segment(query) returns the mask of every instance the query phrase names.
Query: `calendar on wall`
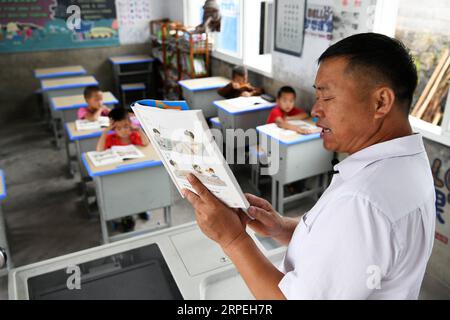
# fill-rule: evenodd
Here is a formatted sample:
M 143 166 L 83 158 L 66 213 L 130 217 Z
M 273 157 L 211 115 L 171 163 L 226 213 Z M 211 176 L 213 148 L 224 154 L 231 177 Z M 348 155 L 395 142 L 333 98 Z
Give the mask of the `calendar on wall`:
M 304 31 L 305 5 L 306 7 L 305 0 L 275 0 L 275 35 L 274 50 L 280 52 L 296 56 L 301 56 L 303 47 Z

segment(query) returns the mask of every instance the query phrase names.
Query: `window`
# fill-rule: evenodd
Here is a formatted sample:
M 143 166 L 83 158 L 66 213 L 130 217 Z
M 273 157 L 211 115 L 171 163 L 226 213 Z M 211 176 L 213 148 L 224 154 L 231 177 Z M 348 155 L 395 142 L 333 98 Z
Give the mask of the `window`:
M 241 47 L 242 24 L 241 19 L 241 0 L 219 0 L 222 18 L 221 25 L 221 32 L 217 34 L 217 44 L 216 49 L 219 51 L 232 56 L 240 58 L 242 56 Z
M 268 76 L 271 76 L 272 66 L 272 42 L 274 26 L 273 21 L 274 14 L 273 10 L 274 6 L 273 1 L 261 0 L 244 0 L 244 28 L 245 32 L 244 37 L 244 52 L 243 61 L 246 66 L 251 70 L 262 73 Z
M 262 73 L 269 76 L 271 75 L 272 62 L 271 55 L 273 32 L 273 0 L 217 0 L 221 10 L 222 19 L 221 26 L 221 32 L 212 34 L 212 39 L 214 43 L 214 49 L 213 56 L 234 64 L 242 64 L 247 66 L 250 70 Z M 184 0 L 185 12 L 185 24 L 192 26 L 200 24 L 203 15 L 202 10 L 204 0 Z

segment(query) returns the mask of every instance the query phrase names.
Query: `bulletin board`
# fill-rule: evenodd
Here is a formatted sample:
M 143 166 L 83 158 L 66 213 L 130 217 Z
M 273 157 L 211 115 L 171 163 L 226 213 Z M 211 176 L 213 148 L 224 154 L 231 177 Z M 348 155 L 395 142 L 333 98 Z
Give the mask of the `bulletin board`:
M 90 47 L 111 46 L 119 45 L 118 24 L 116 16 L 115 0 L 0 0 L 0 53 L 11 52 L 21 52 Z M 68 22 L 73 21 L 75 12 L 67 9 L 73 5 L 79 6 L 78 16 L 80 23 L 74 28 L 69 28 Z
M 275 0 L 275 37 L 274 50 L 280 52 L 295 56 L 301 56 L 303 47 L 305 10 L 306 4 L 306 0 Z

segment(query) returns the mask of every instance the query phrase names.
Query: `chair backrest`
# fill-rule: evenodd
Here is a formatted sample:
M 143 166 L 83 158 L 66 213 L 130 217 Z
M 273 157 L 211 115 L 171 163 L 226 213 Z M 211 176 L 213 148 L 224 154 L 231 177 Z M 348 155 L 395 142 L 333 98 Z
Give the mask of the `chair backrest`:
M 144 99 L 146 100 L 141 100 L 134 103 L 137 103 L 144 106 L 153 107 L 164 109 L 180 110 L 181 111 L 185 110 L 189 110 L 189 107 L 186 101 L 172 101 L 160 100 Z

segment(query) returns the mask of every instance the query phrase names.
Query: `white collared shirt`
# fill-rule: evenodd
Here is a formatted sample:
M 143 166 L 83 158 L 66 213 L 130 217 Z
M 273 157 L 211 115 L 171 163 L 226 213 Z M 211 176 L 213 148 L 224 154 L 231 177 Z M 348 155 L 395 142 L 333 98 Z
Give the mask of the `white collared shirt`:
M 428 261 L 431 254 L 435 231 L 435 192 L 430 166 L 421 135 L 415 134 L 370 146 L 346 158 L 333 169 L 340 172 L 335 174 L 330 185 L 316 204 L 300 221 L 293 235 L 284 260 L 280 269 L 285 275 L 278 285 L 287 299 L 417 299 Z

